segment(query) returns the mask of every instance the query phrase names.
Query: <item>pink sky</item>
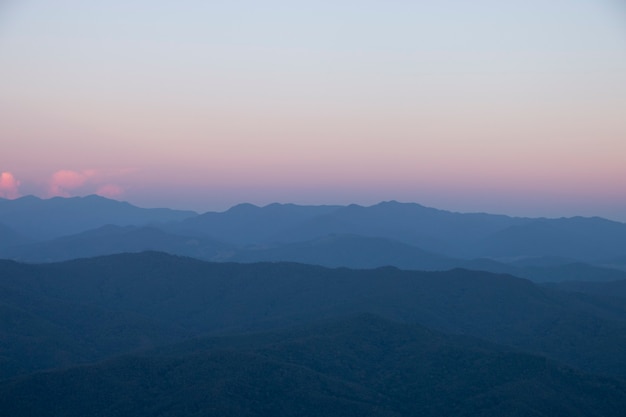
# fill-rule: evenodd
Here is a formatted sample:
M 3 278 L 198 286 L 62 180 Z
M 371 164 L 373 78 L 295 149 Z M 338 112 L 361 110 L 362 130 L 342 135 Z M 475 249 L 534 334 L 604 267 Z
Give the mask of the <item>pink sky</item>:
M 6 5 L 0 37 L 0 91 L 0 197 L 102 194 L 145 206 L 166 206 L 207 211 L 246 201 L 258 204 L 279 202 L 362 204 L 394 199 L 461 211 L 486 211 L 525 215 L 599 215 L 626 221 L 626 11 L 609 0 L 474 2 L 471 7 L 455 1 L 427 2 L 318 2 L 307 7 L 271 0 L 260 9 L 251 0 L 231 4 L 194 1 L 179 3 L 156 1 L 88 3 L 36 1 Z

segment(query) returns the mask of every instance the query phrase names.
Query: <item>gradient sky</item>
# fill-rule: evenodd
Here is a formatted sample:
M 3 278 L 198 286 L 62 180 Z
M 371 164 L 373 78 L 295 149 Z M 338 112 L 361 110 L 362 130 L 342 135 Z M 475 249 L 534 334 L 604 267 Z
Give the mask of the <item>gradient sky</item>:
M 441 1 L 367 0 L 267 1 L 133 0 L 0 0 L 0 196 L 10 198 L 33 193 L 41 197 L 101 194 L 146 207 L 163 206 L 218 211 L 243 201 L 262 205 L 277 201 L 307 204 L 369 204 L 392 199 L 459 211 L 482 211 L 531 216 L 598 215 L 626 222 L 626 4 L 617 0 L 445 0 Z

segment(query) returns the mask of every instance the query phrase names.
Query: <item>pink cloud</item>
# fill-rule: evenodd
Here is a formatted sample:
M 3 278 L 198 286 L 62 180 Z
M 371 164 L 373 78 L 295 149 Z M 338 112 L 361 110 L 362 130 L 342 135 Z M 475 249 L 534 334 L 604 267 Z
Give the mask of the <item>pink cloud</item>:
M 127 181 L 127 177 L 138 171 L 133 169 L 95 169 L 73 170 L 64 169 L 55 172 L 51 177 L 48 183 L 48 197 L 59 196 L 66 197 L 93 194 L 97 194 L 109 198 L 116 198 L 122 195 L 125 191 L 123 184 Z
M 49 193 L 50 196 L 57 196 L 68 197 L 72 194 L 71 191 L 81 187 L 87 182 L 89 178 L 95 175 L 95 171 L 93 170 L 78 171 L 66 170 L 59 170 L 53 174 L 50 182 Z
M 124 189 L 118 185 L 112 184 L 106 184 L 99 187 L 96 192 L 98 195 L 109 198 L 115 198 L 119 197 L 124 193 Z
M 19 190 L 20 182 L 16 179 L 12 173 L 8 172 L 2 172 L 0 175 L 0 197 L 11 199 L 18 198 L 20 195 Z

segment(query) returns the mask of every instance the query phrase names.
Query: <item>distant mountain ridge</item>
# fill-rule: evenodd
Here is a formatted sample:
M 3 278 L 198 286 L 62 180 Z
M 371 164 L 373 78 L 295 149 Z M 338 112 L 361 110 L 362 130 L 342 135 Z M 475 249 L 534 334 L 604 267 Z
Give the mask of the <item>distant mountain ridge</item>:
M 389 201 L 366 207 L 356 205 L 342 206 L 303 206 L 274 204 L 262 207 L 245 204 L 221 213 L 210 212 L 185 220 L 177 225 L 172 225 L 173 230 L 183 230 L 242 245 L 291 243 L 309 241 L 331 235 L 352 235 L 389 239 L 415 246 L 426 251 L 450 257 L 471 258 L 483 257 L 513 259 L 552 256 L 588 261 L 623 256 L 626 252 L 626 224 L 599 218 L 585 218 L 579 217 L 555 219 L 513 217 L 481 213 L 457 213 L 425 207 L 418 204 Z
M 32 196 L 26 196 L 14 200 L 0 199 L 0 221 L 18 233 L 33 240 L 45 240 L 73 234 L 100 227 L 107 224 L 126 225 L 142 225 L 180 221 L 198 214 L 192 211 L 185 211 L 160 208 L 154 209 L 145 209 L 137 207 L 125 202 L 109 199 L 96 195 L 91 195 L 84 197 L 73 197 L 69 198 L 57 197 L 46 199 L 42 199 Z
M 331 213 L 341 208 L 341 206 L 304 206 L 292 204 L 282 204 L 274 203 L 261 208 L 251 204 L 245 203 L 235 206 L 224 212 L 208 212 L 195 217 L 186 219 L 176 225 L 171 225 L 169 229 L 173 231 L 189 234 L 210 236 L 215 239 L 236 244 L 257 244 L 275 240 L 277 232 L 288 229 L 308 220 Z
M 140 252 L 152 250 L 217 262 L 294 262 L 332 267 L 347 267 L 359 269 L 377 268 L 391 265 L 402 269 L 436 271 L 462 268 L 508 274 L 541 282 L 576 281 L 605 281 L 626 280 L 626 271 L 572 261 L 566 258 L 552 259 L 528 259 L 518 263 L 503 263 L 488 259 L 467 260 L 435 254 L 401 242 L 381 238 L 352 235 L 331 235 L 309 241 L 286 244 L 272 244 L 241 247 L 216 241 L 207 237 L 177 235 L 152 226 L 137 227 L 108 225 L 97 229 L 48 241 L 21 245 L 0 249 L 2 256 L 20 261 L 35 262 L 54 262 L 127 252 Z
M 171 234 L 155 226 L 118 226 L 109 224 L 104 226 L 77 234 L 41 242 L 13 246 L 0 251 L 4 257 L 20 261 L 37 262 L 55 262 L 79 258 L 84 258 L 130 252 L 140 252 L 152 250 L 193 257 L 200 259 L 217 260 L 224 256 L 228 257 L 232 250 L 232 246 L 205 237 L 195 236 L 186 236 Z
M 480 213 L 457 213 L 425 207 L 414 203 L 383 202 L 372 206 L 306 206 L 276 203 L 263 207 L 243 203 L 223 212 L 198 213 L 164 209 L 145 209 L 97 196 L 79 198 L 56 198 L 48 200 L 26 197 L 16 200 L 0 200 L 0 257 L 34 262 L 55 261 L 125 252 L 156 250 L 214 261 L 288 261 L 357 268 L 366 268 L 391 265 L 406 269 L 440 270 L 460 267 L 510 273 L 541 281 L 586 280 L 612 280 L 624 278 L 626 253 L 626 224 L 599 218 L 532 219 Z

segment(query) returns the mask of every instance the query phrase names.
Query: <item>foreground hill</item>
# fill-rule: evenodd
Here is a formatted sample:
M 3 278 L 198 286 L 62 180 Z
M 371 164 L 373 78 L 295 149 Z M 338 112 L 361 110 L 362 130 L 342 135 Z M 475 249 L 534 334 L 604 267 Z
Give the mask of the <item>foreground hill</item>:
M 212 263 L 150 252 L 78 260 L 55 264 L 28 265 L 7 261 L 0 262 L 0 306 L 14 312 L 14 319 L 5 315 L 0 349 L 5 378 L 32 370 L 55 366 L 84 358 L 91 360 L 142 347 L 142 340 L 149 346 L 187 336 L 273 329 L 316 320 L 358 313 L 372 313 L 403 322 L 417 323 L 446 332 L 471 335 L 505 345 L 544 355 L 591 372 L 626 376 L 626 357 L 622 354 L 626 340 L 626 304 L 622 299 L 587 295 L 544 288 L 511 276 L 463 270 L 443 272 L 421 272 L 384 268 L 369 270 L 330 269 L 308 265 L 279 263 L 245 264 Z M 85 308 L 101 319 L 86 320 Z M 45 352 L 46 359 L 38 362 L 35 352 Z M 70 344 L 74 336 L 80 334 L 79 343 Z M 124 319 L 134 326 L 124 328 Z M 49 329 L 49 333 L 40 333 L 40 328 Z M 104 320 L 108 315 L 119 320 Z M 138 336 L 129 338 L 127 332 Z
M 175 325 L 152 319 L 129 310 L 122 311 L 99 307 L 75 297 L 56 298 L 51 292 L 35 287 L 43 274 L 49 273 L 46 269 L 35 271 L 13 262 L 0 261 L 0 379 L 41 369 L 62 367 L 99 360 L 105 357 L 177 341 L 189 334 Z
M 345 320 L 338 320 L 273 333 L 214 339 L 201 339 L 168 348 L 120 358 L 95 365 L 38 374 L 0 384 L 0 413 L 17 417 L 30 415 L 81 416 L 87 415 L 184 416 L 440 416 L 444 415 L 467 416 L 619 416 L 626 402 L 626 385 L 619 381 L 587 375 L 558 365 L 541 357 L 513 352 L 470 338 L 444 335 L 416 325 L 403 325 L 367 315 Z

